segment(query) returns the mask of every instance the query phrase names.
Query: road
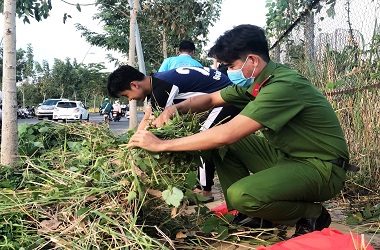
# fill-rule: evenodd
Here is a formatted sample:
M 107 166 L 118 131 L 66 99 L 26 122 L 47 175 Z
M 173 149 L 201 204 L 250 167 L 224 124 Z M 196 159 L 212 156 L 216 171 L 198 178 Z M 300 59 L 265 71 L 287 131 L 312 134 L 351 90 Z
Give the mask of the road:
M 122 117 L 120 121 L 118 122 L 113 122 L 115 121 L 110 122 L 110 127 L 112 131 L 116 134 L 121 134 L 125 132 L 129 127 L 129 119 Z M 18 119 L 18 125 L 23 125 L 21 124 L 27 123 L 31 125 L 37 123 L 41 121 L 34 117 L 35 118 L 23 119 Z M 103 116 L 98 114 L 99 113 L 91 113 L 90 116 L 90 121 L 99 123 L 103 121 Z M 142 112 L 138 112 L 138 121 L 141 121 L 143 114 Z

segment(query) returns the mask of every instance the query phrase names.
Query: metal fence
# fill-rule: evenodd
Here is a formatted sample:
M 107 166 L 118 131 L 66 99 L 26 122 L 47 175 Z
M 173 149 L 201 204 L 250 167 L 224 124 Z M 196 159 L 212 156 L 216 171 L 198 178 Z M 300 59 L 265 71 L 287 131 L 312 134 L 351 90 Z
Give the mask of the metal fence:
M 319 12 L 315 9 L 304 13 L 288 29 L 281 32 L 283 34 L 279 39 L 270 41 L 271 47 L 270 51 L 273 60 L 289 65 L 305 76 L 325 94 L 333 106 L 343 126 L 350 149 L 351 157 L 354 162 L 362 166 L 362 173 L 373 180 L 371 187 L 379 191 L 380 183 L 380 151 L 379 147 L 380 143 L 380 28 L 380 0 L 336 0 L 334 17 L 328 17 L 326 1 L 315 1 L 323 6 Z
M 302 16 L 298 22 L 289 29 L 283 31 L 284 36 L 278 40 L 272 41 L 271 51 L 272 57 L 275 61 L 286 63 L 298 68 L 302 59 L 306 61 L 302 63 L 310 63 L 308 68 L 300 68 L 304 72 L 312 77 L 311 72 L 305 72 L 305 70 L 315 70 L 315 72 L 328 71 L 324 81 L 332 82 L 341 80 L 342 76 L 353 73 L 366 62 L 370 61 L 373 62 L 380 60 L 380 52 L 378 51 L 380 47 L 380 0 L 336 0 L 335 13 L 334 17 L 328 17 L 327 13 L 328 5 L 317 13 L 315 9 Z M 352 82 L 346 82 L 345 87 L 349 87 Z M 318 1 L 323 7 L 325 1 Z M 335 87 L 341 87 L 339 83 Z M 322 82 L 317 80 L 317 84 Z M 322 85 L 319 87 L 326 87 Z

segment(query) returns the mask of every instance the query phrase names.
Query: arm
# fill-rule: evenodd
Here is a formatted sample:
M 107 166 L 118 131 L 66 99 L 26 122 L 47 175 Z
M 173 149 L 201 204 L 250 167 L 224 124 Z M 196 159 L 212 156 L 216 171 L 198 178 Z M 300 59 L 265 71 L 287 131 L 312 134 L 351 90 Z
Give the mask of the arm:
M 231 144 L 253 133 L 261 128 L 261 124 L 243 115 L 237 115 L 235 118 L 224 124 L 217 126 L 196 134 L 186 137 L 170 140 L 160 140 L 150 132 L 145 130 L 137 131 L 131 138 L 128 144 L 128 148 L 135 147 L 139 147 L 154 152 L 177 151 L 186 151 L 205 150 Z
M 152 116 L 152 110 L 150 106 L 144 109 L 144 113 L 145 112 L 143 117 L 139 125 L 138 126 L 137 130 L 144 130 L 149 124 L 148 120 L 152 120 L 151 114 Z
M 177 110 L 181 114 L 187 113 L 190 111 L 194 113 L 197 112 L 203 112 L 209 110 L 214 107 L 226 106 L 227 105 L 222 98 L 219 91 L 213 93 L 196 96 L 174 105 L 167 107 L 156 119 L 153 123 L 156 127 L 160 127 L 165 124 L 167 124 L 168 120 L 174 116 Z

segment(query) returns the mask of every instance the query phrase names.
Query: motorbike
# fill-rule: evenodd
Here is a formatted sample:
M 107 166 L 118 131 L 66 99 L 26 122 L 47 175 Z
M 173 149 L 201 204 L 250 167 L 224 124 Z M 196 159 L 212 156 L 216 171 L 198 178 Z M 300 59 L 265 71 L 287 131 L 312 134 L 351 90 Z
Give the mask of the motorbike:
M 28 119 L 29 117 L 29 112 L 25 107 L 24 109 L 20 108 L 17 111 L 17 118 L 24 119 Z
M 103 115 L 103 119 L 104 123 L 109 124 L 110 122 L 111 120 L 112 122 L 112 118 L 110 117 L 108 112 L 104 112 L 102 113 Z
M 34 106 L 28 107 L 30 106 L 26 106 L 26 109 L 28 112 L 29 117 L 34 117 L 35 115 L 35 107 Z
M 113 110 L 112 113 L 112 117 L 113 121 L 118 122 L 120 121 L 121 117 L 121 112 L 120 114 L 117 110 Z

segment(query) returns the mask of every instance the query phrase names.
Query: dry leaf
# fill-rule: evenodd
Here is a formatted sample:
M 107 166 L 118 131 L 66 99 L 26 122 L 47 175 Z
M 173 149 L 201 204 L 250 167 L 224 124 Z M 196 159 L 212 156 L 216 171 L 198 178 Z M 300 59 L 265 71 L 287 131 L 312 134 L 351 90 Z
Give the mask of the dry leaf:
M 95 201 L 98 199 L 94 196 L 89 196 L 86 198 L 86 202 L 90 202 Z
M 177 207 L 174 207 L 171 212 L 171 218 L 175 218 L 177 214 L 177 209 L 178 211 Z
M 187 238 L 187 235 L 180 231 L 176 234 L 176 239 L 183 239 Z
M 158 190 L 152 189 L 147 189 L 147 193 L 154 196 L 158 198 L 162 198 L 162 192 Z
M 120 160 L 116 159 L 112 161 L 113 163 L 119 166 L 121 165 L 121 164 Z
M 45 220 L 41 221 L 40 225 L 41 229 L 39 229 L 37 233 L 40 234 L 48 233 L 50 232 L 54 232 L 60 225 L 62 223 L 57 220 L 53 219 L 49 220 Z

